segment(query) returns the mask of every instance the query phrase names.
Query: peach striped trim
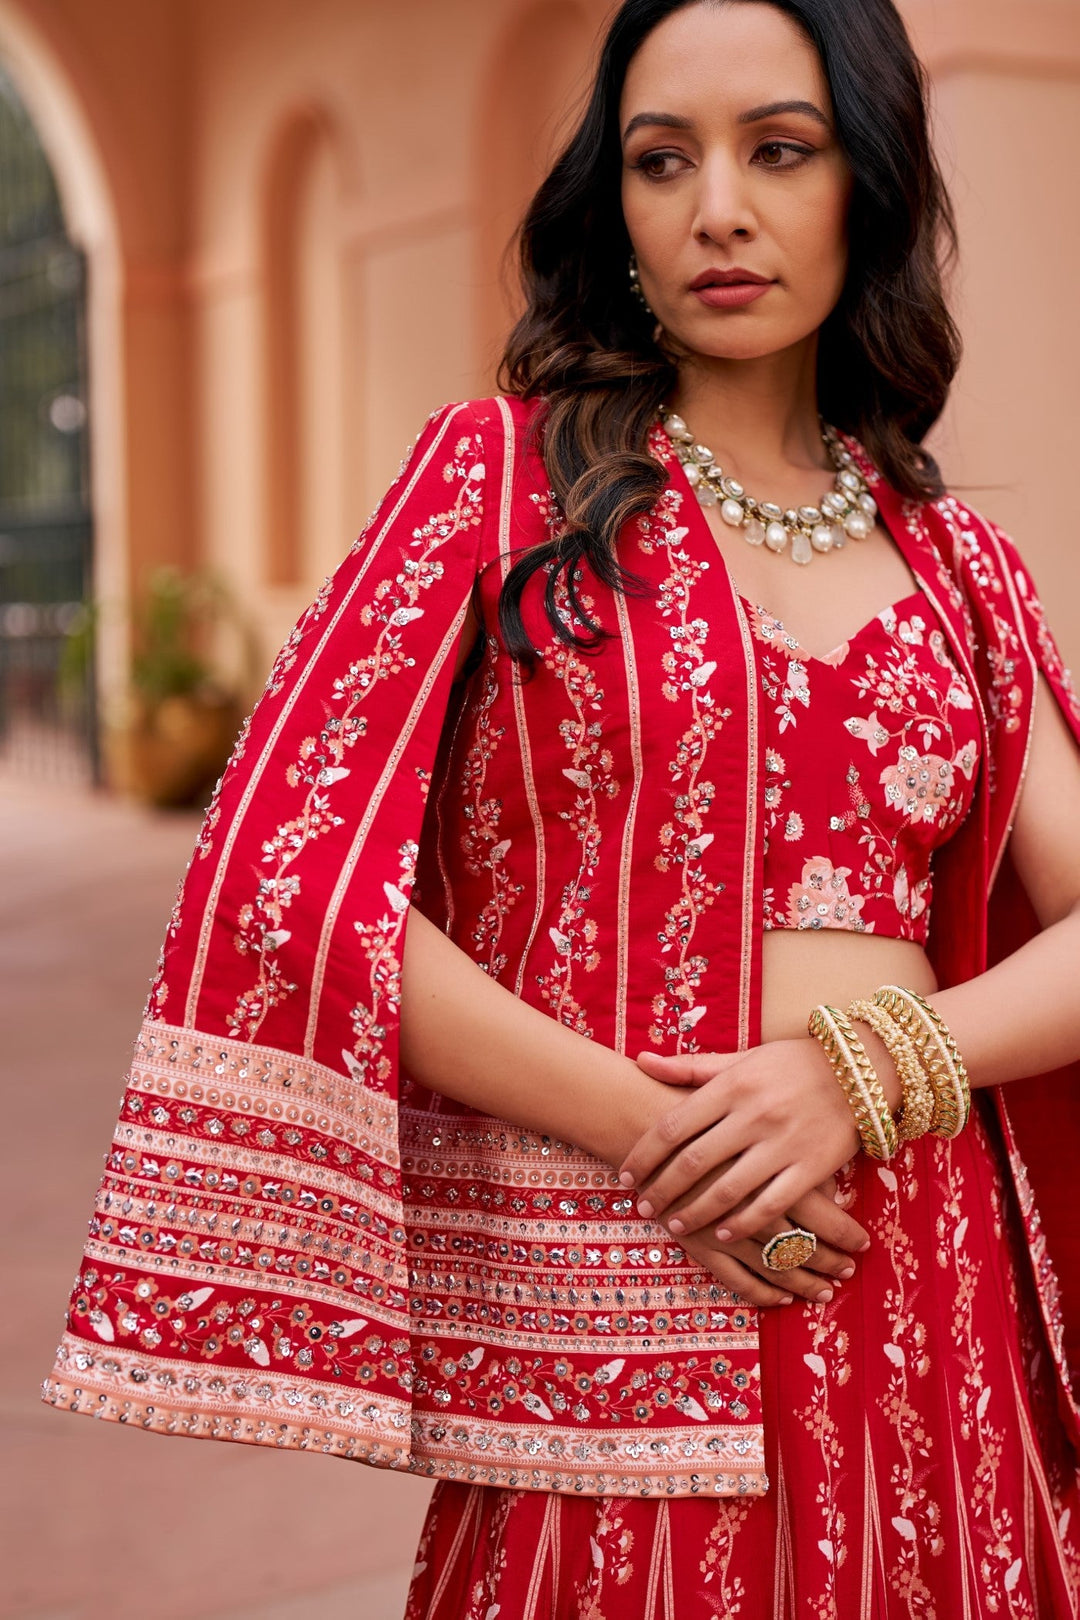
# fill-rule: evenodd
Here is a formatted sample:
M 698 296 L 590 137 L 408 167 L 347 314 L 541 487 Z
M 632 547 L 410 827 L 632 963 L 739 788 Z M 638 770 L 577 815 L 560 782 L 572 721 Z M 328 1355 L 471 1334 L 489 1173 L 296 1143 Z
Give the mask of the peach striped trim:
M 341 1386 L 266 1369 L 223 1369 L 149 1355 L 114 1344 L 95 1344 L 67 1331 L 58 1347 L 54 1369 L 41 1388 L 44 1401 L 57 1407 L 155 1432 L 321 1452 L 406 1471 L 410 1468 L 409 1403 L 384 1393 L 350 1391 Z
M 1046 1531 L 1051 1539 L 1057 1556 L 1058 1571 L 1062 1582 L 1074 1603 L 1080 1595 L 1065 1560 L 1057 1525 L 1057 1517 L 1050 1494 L 1043 1461 L 1031 1426 L 1028 1408 L 1017 1378 L 1016 1367 L 1009 1358 L 1018 1419 L 1023 1440 L 1028 1476 L 1033 1487 L 1037 1505 L 1044 1517 Z
M 411 743 L 413 735 L 444 666 L 454 650 L 467 613 L 469 600 L 468 594 L 461 604 L 418 691 L 409 714 L 376 784 L 348 853 L 341 867 L 324 919 L 313 967 L 308 1018 L 303 1049 L 305 1058 L 312 1058 L 317 1028 L 319 1005 L 330 945 L 344 897 L 374 821 L 403 756 Z
M 525 1605 L 520 1620 L 537 1620 L 537 1605 L 540 1598 L 544 1571 L 553 1542 L 554 1527 L 561 1513 L 562 1498 L 549 1493 L 545 1502 L 544 1515 L 534 1556 Z M 557 1593 L 557 1579 L 553 1584 L 553 1590 Z
M 758 823 L 758 712 L 757 665 L 746 616 L 736 600 L 730 572 L 725 570 L 733 611 L 740 630 L 747 687 L 747 708 L 746 827 L 743 857 L 739 1007 L 738 1022 L 738 1050 L 747 1050 L 751 1036 L 750 1019 L 753 957 L 760 899 L 754 881 Z
M 777 1512 L 774 1570 L 773 1620 L 791 1620 L 790 1611 L 791 1596 L 794 1588 L 793 1558 L 791 1536 L 790 1510 L 781 1449 L 778 1436 L 776 1471 L 776 1506 Z
M 879 1507 L 880 1499 L 868 1419 L 864 1415 L 864 1487 L 862 1564 L 860 1606 L 860 1620 L 875 1620 L 875 1589 L 883 1584 L 884 1559 Z
M 1001 840 L 991 863 L 988 891 L 992 890 L 1014 822 L 1027 770 L 1034 730 L 1040 668 L 1039 661 L 1028 639 L 1023 610 L 1017 594 L 1012 574 L 996 536 L 985 521 L 980 519 L 980 524 L 998 559 L 1002 574 L 1006 582 L 1019 634 L 1031 669 L 1033 682 L 1027 734 L 1025 739 L 1023 757 L 1014 797 L 1004 824 Z
M 959 1620 L 971 1620 L 972 1613 L 970 1580 L 978 1583 L 979 1577 L 966 1511 L 966 1504 L 969 1485 L 961 1477 L 956 1447 L 954 1442 L 952 1448 L 957 1509 L 957 1523 L 960 1542 L 959 1570 L 961 1578 L 963 1612 Z
M 481 1507 L 481 1487 L 472 1486 L 469 1491 L 469 1498 L 465 1512 L 461 1514 L 450 1550 L 446 1557 L 428 1608 L 429 1615 L 437 1612 L 451 1580 L 456 1575 L 456 1566 L 470 1521 L 479 1523 Z
M 536 900 L 532 925 L 521 954 L 514 992 L 520 997 L 522 993 L 527 962 L 542 918 L 546 883 L 546 853 L 543 832 L 543 822 L 538 803 L 521 683 L 512 678 L 515 714 L 524 787 L 535 836 L 536 858 Z M 504 583 L 509 571 L 510 527 L 512 512 L 515 438 L 512 419 L 507 402 L 501 396 L 495 399 L 504 420 L 506 452 L 504 459 L 499 532 L 499 549 L 501 576 Z
M 624 1056 L 626 1042 L 627 996 L 629 977 L 629 903 L 635 818 L 643 777 L 643 758 L 641 734 L 640 698 L 632 630 L 624 596 L 621 592 L 615 592 L 616 606 L 623 646 L 630 728 L 630 744 L 634 775 L 624 827 L 619 870 L 617 904 L 617 975 L 614 1049 Z
M 242 825 L 279 738 L 337 626 L 349 608 L 371 565 L 378 556 L 382 540 L 399 515 L 463 407 L 459 406 L 449 412 L 441 428 L 368 549 L 356 577 L 327 626 L 303 672 L 298 676 L 253 770 L 227 832 L 204 909 L 183 1022 L 193 1028 L 196 1024 L 197 1006 L 209 951 L 209 941 L 218 901 L 234 846 Z
M 456 914 L 456 907 L 453 880 L 444 858 L 443 836 L 445 800 L 452 782 L 448 772 L 438 791 L 435 803 L 436 836 L 434 841 L 436 861 L 442 885 L 446 920 L 446 931 L 451 933 Z M 457 744 L 457 739 L 466 715 L 467 704 L 462 700 L 454 728 L 454 733 L 447 752 L 447 758 L 452 760 Z M 507 442 L 512 427 L 507 412 L 503 411 L 504 442 L 503 447 L 503 497 L 506 489 L 505 471 L 511 448 Z M 487 668 L 494 650 L 493 639 L 486 648 L 480 665 L 474 673 L 479 679 L 482 694 L 487 677 Z
M 669 1500 L 665 1497 L 658 1504 L 647 1580 L 645 1620 L 677 1620 L 673 1586 L 673 1571 Z M 656 1607 L 658 1595 L 663 1597 L 663 1614 L 658 1616 Z
M 979 719 L 981 749 L 984 761 L 982 773 L 984 794 L 989 791 L 987 761 L 989 756 L 990 738 L 989 725 L 980 687 L 969 654 L 966 639 L 954 626 L 953 617 L 954 610 L 945 608 L 934 588 L 914 565 L 910 565 L 918 587 L 926 596 L 942 624 L 951 648 L 961 666 L 971 692 Z M 919 537 L 920 542 L 941 557 L 928 533 Z M 954 557 L 952 572 L 957 586 L 962 590 L 958 575 L 958 566 Z M 948 566 L 943 557 L 942 564 Z

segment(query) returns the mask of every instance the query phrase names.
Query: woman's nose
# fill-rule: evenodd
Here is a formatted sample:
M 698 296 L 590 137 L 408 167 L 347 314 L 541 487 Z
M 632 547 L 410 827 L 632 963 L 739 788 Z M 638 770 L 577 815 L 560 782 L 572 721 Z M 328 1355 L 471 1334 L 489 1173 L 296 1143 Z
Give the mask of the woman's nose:
M 723 242 L 736 235 L 744 239 L 751 238 L 757 233 L 757 222 L 750 194 L 749 179 L 738 164 L 728 159 L 717 159 L 703 165 L 699 172 L 699 184 L 693 228 L 695 240 Z

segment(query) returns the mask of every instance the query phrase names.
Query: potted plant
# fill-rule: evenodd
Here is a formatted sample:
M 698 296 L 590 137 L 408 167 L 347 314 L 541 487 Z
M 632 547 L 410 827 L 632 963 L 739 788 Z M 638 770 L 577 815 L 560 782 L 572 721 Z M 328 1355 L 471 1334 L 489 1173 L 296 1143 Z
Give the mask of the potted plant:
M 202 804 L 229 757 L 242 717 L 236 696 L 220 683 L 200 648 L 211 625 L 222 616 L 227 604 L 223 590 L 205 575 L 186 575 L 173 567 L 160 567 L 152 573 L 134 611 L 132 672 L 133 718 L 126 737 L 126 786 L 138 797 L 161 808 Z

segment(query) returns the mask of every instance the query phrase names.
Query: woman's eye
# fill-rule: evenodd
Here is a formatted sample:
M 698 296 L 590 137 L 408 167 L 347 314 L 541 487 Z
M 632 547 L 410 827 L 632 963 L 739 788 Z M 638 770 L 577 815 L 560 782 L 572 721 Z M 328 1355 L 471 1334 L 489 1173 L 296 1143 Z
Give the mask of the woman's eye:
M 799 166 L 814 154 L 812 150 L 786 142 L 778 141 L 764 142 L 757 150 L 755 157 L 761 160 L 762 166 L 778 169 L 791 169 Z
M 634 163 L 633 167 L 641 171 L 648 179 L 667 179 L 675 172 L 675 166 L 686 161 L 679 153 L 655 151 L 646 153 Z

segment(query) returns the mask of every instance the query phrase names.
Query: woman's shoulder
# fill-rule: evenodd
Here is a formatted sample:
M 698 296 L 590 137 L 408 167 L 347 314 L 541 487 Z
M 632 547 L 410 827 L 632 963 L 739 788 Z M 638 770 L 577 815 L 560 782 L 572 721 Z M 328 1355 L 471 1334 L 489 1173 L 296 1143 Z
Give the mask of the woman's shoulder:
M 535 424 L 539 420 L 542 400 L 498 393 L 493 395 L 450 401 L 433 410 L 428 419 L 429 424 L 453 421 L 476 429 L 486 436 L 504 434 L 509 430 L 520 432 Z
M 542 398 L 526 398 L 502 393 L 448 402 L 431 413 L 417 443 L 417 449 L 434 434 L 467 452 L 470 447 L 482 467 L 490 498 L 520 506 L 531 490 L 546 489 L 548 481 L 543 459 L 541 425 L 545 403 Z
M 960 575 L 967 594 L 979 604 L 991 641 L 1010 640 L 1019 631 L 1047 670 L 1051 668 L 1068 689 L 1073 703 L 1072 683 L 1050 625 L 1047 608 L 1024 548 L 1011 531 L 972 503 L 950 490 L 927 505 L 945 525 L 952 550 L 954 571 Z M 1073 711 L 1080 717 L 1080 702 Z
M 535 526 L 538 538 L 543 538 L 544 515 L 533 496 L 547 487 L 547 477 L 534 428 L 538 418 L 538 402 L 500 394 L 447 401 L 430 412 L 403 456 L 396 476 L 368 526 L 384 511 L 406 527 L 414 526 L 419 510 L 432 508 L 426 525 L 450 525 L 459 548 L 475 536 L 481 561 L 487 564 L 503 551 L 512 529 L 516 543 Z
M 949 489 L 928 505 L 944 520 L 952 538 L 955 562 L 968 576 L 970 587 L 977 592 L 987 586 L 996 594 L 1001 583 L 1011 586 L 1025 602 L 1035 595 L 1035 587 L 1022 545 L 1011 531 L 971 501 Z

